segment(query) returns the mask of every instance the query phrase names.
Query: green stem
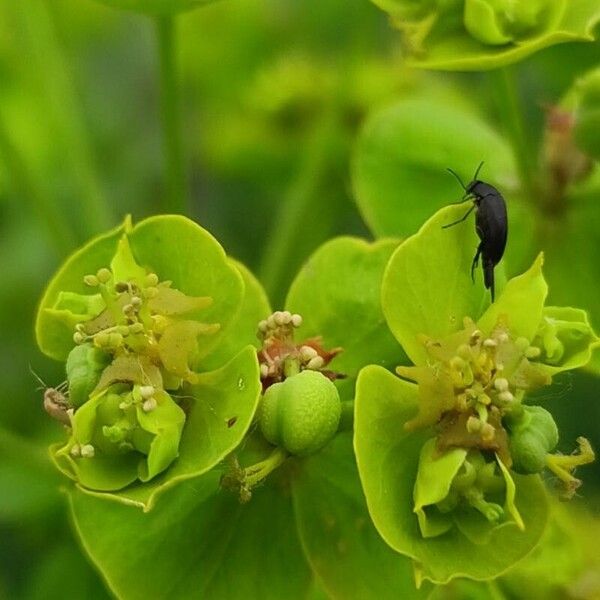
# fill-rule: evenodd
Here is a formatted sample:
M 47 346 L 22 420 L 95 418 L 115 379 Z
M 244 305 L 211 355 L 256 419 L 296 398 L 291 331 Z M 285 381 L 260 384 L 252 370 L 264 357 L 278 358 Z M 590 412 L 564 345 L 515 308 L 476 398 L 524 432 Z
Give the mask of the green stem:
M 252 466 L 245 469 L 246 476 L 244 482 L 247 487 L 251 489 L 267 477 L 272 472 L 284 463 L 290 455 L 281 447 L 276 447 L 266 459 Z
M 285 194 L 280 206 L 271 219 L 271 232 L 264 245 L 264 252 L 259 271 L 261 280 L 275 306 L 282 298 L 282 291 L 289 282 L 288 271 L 296 266 L 293 262 L 298 247 L 302 245 L 302 236 L 310 236 L 314 233 L 307 229 L 306 225 L 313 227 L 316 219 L 321 219 L 323 224 L 329 217 L 326 211 L 326 201 L 316 193 L 326 170 L 331 165 L 332 141 L 336 126 L 335 110 L 332 109 L 315 128 L 312 138 L 306 143 L 303 159 L 298 169 L 296 176 Z
M 507 596 L 503 592 L 500 586 L 497 581 L 487 581 L 487 586 L 491 600 L 506 600 Z
M 181 115 L 181 106 L 177 64 L 176 25 L 173 17 L 158 17 L 156 21 L 159 59 L 161 102 L 161 114 L 162 120 L 166 186 L 163 207 L 166 212 L 186 214 L 187 210 L 187 191 L 182 138 Z
M 289 358 L 284 361 L 284 374 L 286 378 L 292 377 L 300 372 L 300 367 L 299 362 L 297 358 Z
M 523 112 L 513 70 L 509 68 L 502 68 L 494 77 L 496 83 L 493 87 L 498 103 L 502 119 L 505 125 L 516 158 L 518 173 L 528 201 L 534 202 L 537 196 L 535 179 L 534 175 L 536 162 L 526 134 L 523 118 Z
M 77 244 L 77 235 L 69 226 L 66 220 L 56 204 L 45 192 L 46 188 L 40 185 L 22 157 L 19 150 L 13 143 L 0 115 L 0 159 L 5 165 L 6 171 L 12 178 L 15 196 L 20 197 L 24 204 L 29 204 L 38 217 L 38 221 L 47 231 L 49 239 L 60 256 L 68 255 Z
M 341 406 L 342 410 L 341 411 L 340 421 L 338 427 L 338 432 L 345 431 L 350 431 L 353 429 L 354 419 L 354 400 L 348 400 L 346 401 L 342 401 Z
M 93 157 L 77 91 L 73 82 L 71 69 L 56 33 L 53 14 L 50 4 L 42 0 L 30 0 L 19 4 L 19 16 L 24 19 L 26 30 L 28 34 L 28 43 L 33 56 L 32 70 L 43 88 L 46 113 L 45 118 L 56 129 L 49 134 L 54 136 L 53 143 L 58 147 L 57 154 L 63 159 L 66 169 L 78 186 L 77 208 L 80 212 L 78 220 L 81 225 L 81 237 L 85 239 L 108 227 L 111 221 L 110 210 L 104 199 L 95 169 Z

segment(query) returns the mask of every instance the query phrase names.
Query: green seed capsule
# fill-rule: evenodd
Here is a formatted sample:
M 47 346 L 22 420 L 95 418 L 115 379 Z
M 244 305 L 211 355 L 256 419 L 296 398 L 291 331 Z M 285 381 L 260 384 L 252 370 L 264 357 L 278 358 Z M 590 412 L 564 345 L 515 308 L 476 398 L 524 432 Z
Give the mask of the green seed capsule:
M 317 371 L 306 370 L 268 388 L 263 397 L 259 415 L 259 426 L 266 439 L 273 444 L 278 445 L 294 455 L 303 456 L 315 453 L 328 443 L 337 430 L 341 412 L 341 403 L 337 389 L 331 381 Z
M 544 469 L 547 455 L 555 448 L 558 442 L 558 429 L 551 414 L 540 406 L 525 406 L 522 415 L 512 423 L 508 423 L 509 430 L 510 450 L 513 461 L 513 470 L 520 473 L 528 474 L 539 473 Z
M 67 358 L 66 369 L 67 377 L 69 385 L 69 398 L 71 403 L 74 407 L 78 407 L 88 400 L 90 394 L 97 384 L 101 374 L 104 369 L 108 364 L 110 360 L 109 356 L 101 350 L 88 343 L 74 347 Z

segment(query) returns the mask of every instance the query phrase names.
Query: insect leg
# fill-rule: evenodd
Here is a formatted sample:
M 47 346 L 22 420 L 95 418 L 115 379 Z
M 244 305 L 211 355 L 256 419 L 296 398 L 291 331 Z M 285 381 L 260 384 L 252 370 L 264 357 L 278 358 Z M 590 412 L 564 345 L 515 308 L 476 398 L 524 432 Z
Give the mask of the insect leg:
M 486 288 L 490 289 L 491 293 L 491 299 L 493 303 L 495 299 L 495 292 L 494 269 L 494 264 L 490 261 L 484 259 L 483 263 L 484 279 L 484 283 Z
M 474 284 L 474 271 L 478 264 L 481 253 L 482 252 L 483 242 L 481 242 L 478 246 L 478 247 L 471 266 L 471 277 Z
M 456 225 L 464 221 L 470 214 L 474 209 L 475 208 L 475 204 L 474 203 L 464 216 L 460 219 L 456 221 L 446 225 L 442 226 L 443 229 Z

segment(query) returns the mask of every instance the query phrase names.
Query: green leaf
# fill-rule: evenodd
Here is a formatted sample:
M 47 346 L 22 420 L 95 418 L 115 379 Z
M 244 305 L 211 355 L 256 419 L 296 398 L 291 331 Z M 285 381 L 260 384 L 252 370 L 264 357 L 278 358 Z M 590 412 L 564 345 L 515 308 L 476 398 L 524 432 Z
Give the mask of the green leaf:
M 439 339 L 463 327 L 463 318 L 468 317 L 476 320 L 489 302 L 489 294 L 485 289 L 479 273 L 475 273 L 475 284 L 471 280 L 470 272 L 474 253 L 479 242 L 472 222 L 467 221 L 446 229 L 441 228 L 463 217 L 470 205 L 465 203 L 441 209 L 422 226 L 418 233 L 404 241 L 393 254 L 385 270 L 382 286 L 382 307 L 390 329 L 409 357 L 417 365 L 424 364 L 427 359 L 425 348 L 418 336 L 423 335 Z
M 538 347 L 543 351 L 539 360 L 544 366 L 544 370 L 553 374 L 582 367 L 588 364 L 592 357 L 594 350 L 600 347 L 600 339 L 594 332 L 589 322 L 587 313 L 580 309 L 565 307 L 544 307 L 542 322 L 533 341 L 533 345 Z
M 431 438 L 421 448 L 419 459 L 419 464 L 414 491 L 414 511 L 417 516 L 421 533 L 425 537 L 435 537 L 449 530 L 452 526 L 452 517 L 438 512 L 430 515 L 426 513 L 425 508 L 434 505 L 443 500 L 448 496 L 454 478 L 465 461 L 467 454 L 467 450 L 460 448 L 453 448 L 440 455 L 436 448 L 436 438 Z
M 393 597 L 418 599 L 427 596 L 430 591 L 429 585 L 416 590 L 411 561 L 395 552 L 380 538 L 369 517 L 353 457 L 351 432 L 347 432 L 339 435 L 319 453 L 300 462 L 292 480 L 295 513 L 300 537 L 307 559 L 331 598 L 342 600 L 353 598 L 364 600 Z
M 142 600 L 148 598 L 180 598 L 244 600 L 257 597 L 266 600 L 303 599 L 309 589 L 312 577 L 303 557 L 295 528 L 290 497 L 275 486 L 267 485 L 256 491 L 250 503 L 241 506 L 236 496 L 218 489 L 220 472 L 214 471 L 168 491 L 151 513 L 145 513 L 133 507 L 107 502 L 74 489 L 68 494 L 76 531 L 86 552 L 114 595 L 124 600 Z
M 508 281 L 503 291 L 497 299 L 478 320 L 479 327 L 485 334 L 489 334 L 501 318 L 507 317 L 507 325 L 512 335 L 526 337 L 530 342 L 535 335 L 541 322 L 544 305 L 548 291 L 548 287 L 542 273 L 543 255 L 540 254 L 529 269 L 521 275 L 513 278 Z
M 157 405 L 152 411 L 146 413 L 140 405 L 136 406 L 137 419 L 141 427 L 146 431 L 154 435 L 148 453 L 147 462 L 143 463 L 139 472 L 140 481 L 148 481 L 166 469 L 178 455 L 181 432 L 186 419 L 185 414 L 165 391 L 156 391 L 154 395 Z
M 551 0 L 545 3 L 551 8 L 552 16 L 539 30 L 535 29 L 527 35 L 515 38 L 512 42 L 501 45 L 483 44 L 467 33 L 462 22 L 462 14 L 448 26 L 448 17 L 439 18 L 439 30 L 433 29 L 424 43 L 425 52 L 412 56 L 409 60 L 410 66 L 431 69 L 477 71 L 493 69 L 519 61 L 544 48 L 560 43 L 576 41 L 591 41 L 595 39 L 594 30 L 600 20 L 600 9 L 596 0 Z M 461 2 L 458 10 L 463 11 Z
M 110 269 L 116 282 L 125 281 L 134 281 L 140 288 L 143 284 L 147 274 L 146 270 L 138 264 L 132 254 L 129 242 L 125 234 L 118 242 L 115 255 L 113 257 L 110 264 Z
M 197 367 L 199 371 L 211 370 L 219 367 L 236 355 L 241 347 L 252 344 L 258 349 L 260 345 L 257 338 L 257 326 L 259 321 L 266 318 L 272 311 L 266 294 L 261 284 L 245 265 L 237 261 L 230 259 L 232 263 L 239 271 L 244 281 L 244 294 L 240 310 L 235 318 L 225 330 L 221 330 L 222 338 L 218 345 L 211 354 L 202 359 Z
M 371 115 L 362 130 L 355 150 L 352 168 L 353 189 L 362 216 L 372 231 L 379 236 L 410 236 L 436 208 L 456 201 L 464 194 L 458 183 L 447 171 L 448 166 L 458 172 L 466 185 L 482 160 L 490 167 L 485 180 L 501 188 L 515 181 L 515 168 L 511 149 L 501 136 L 476 113 L 453 95 L 442 90 L 434 97 L 424 95 L 404 99 Z
M 427 600 L 510 600 L 501 590 L 500 586 L 495 581 L 485 582 L 480 582 L 463 579 L 456 579 L 443 586 L 436 586 Z
M 71 255 L 51 280 L 38 309 L 36 333 L 40 349 L 51 357 L 64 361 L 73 345 L 73 317 L 64 314 L 65 293 L 89 295 L 89 288 L 82 282 L 85 275 L 92 274 L 114 262 L 118 277 L 142 277 L 145 270 L 156 273 L 161 281 L 170 280 L 173 288 L 189 296 L 211 298 L 213 303 L 199 311 L 198 318 L 203 324 L 219 323 L 220 330 L 213 335 L 207 336 L 199 348 L 198 359 L 208 354 L 220 343 L 229 325 L 235 318 L 240 307 L 244 292 L 244 283 L 238 270 L 226 256 L 221 246 L 208 232 L 190 220 L 182 216 L 166 215 L 149 218 L 132 227 L 129 218 L 118 228 L 95 239 Z M 191 303 L 197 307 L 206 305 L 206 300 L 194 299 Z M 127 241 L 122 240 L 122 233 L 127 233 Z M 69 296 L 70 300 L 72 307 L 74 296 Z M 193 310 L 189 318 L 196 316 Z
M 176 15 L 177 13 L 191 10 L 212 2 L 214 0 L 99 0 L 104 4 L 114 8 L 128 10 L 151 15 L 162 16 Z
M 36 440 L 22 437 L 1 426 L 0 428 L 0 486 L 3 491 L 3 500 L 0 506 L 0 521 L 4 526 L 13 524 L 17 527 L 37 516 L 52 512 L 59 503 L 59 498 L 56 491 L 60 482 L 60 477 L 52 465 L 47 453 Z
M 187 388 L 181 400 L 186 408 L 186 420 L 179 446 L 179 456 L 169 469 L 145 484 L 134 484 L 118 492 L 104 493 L 81 489 L 88 494 L 108 498 L 141 507 L 146 511 L 151 510 L 160 494 L 181 481 L 201 475 L 215 466 L 240 443 L 251 425 L 260 396 L 261 388 L 255 347 L 248 346 L 228 363 L 218 370 L 200 374 L 196 385 Z
M 403 425 L 417 413 L 417 388 L 377 366 L 368 366 L 358 375 L 355 411 L 355 432 L 354 443 L 359 471 L 370 515 L 381 536 L 397 551 L 413 558 L 419 563 L 423 578 L 439 583 L 445 583 L 455 577 L 462 576 L 482 580 L 497 577 L 530 552 L 537 544 L 544 530 L 548 515 L 546 493 L 538 476 L 514 476 L 516 487 L 515 505 L 519 508 L 526 530 L 522 532 L 514 526 L 497 527 L 491 534 L 488 543 L 476 545 L 455 528 L 436 538 L 423 538 L 419 530 L 417 517 L 413 514 L 413 489 L 417 476 L 420 451 L 431 431 L 406 432 Z
M 553 598 L 558 590 L 566 590 L 576 582 L 584 580 L 586 570 L 591 573 L 595 566 L 590 565 L 584 554 L 584 541 L 586 534 L 594 539 L 593 555 L 597 556 L 597 520 L 585 511 L 583 515 L 585 535 L 573 519 L 578 512 L 575 506 L 555 501 L 551 505 L 551 516 L 549 524 L 538 547 L 523 561 L 502 578 L 502 585 L 512 597 L 517 596 L 531 598 Z M 588 597 L 593 597 L 593 587 Z M 598 583 L 594 587 L 598 591 Z
M 172 281 L 172 287 L 190 296 L 212 297 L 212 304 L 199 312 L 199 320 L 205 323 L 218 323 L 220 327 L 219 331 L 202 339 L 200 358 L 210 353 L 222 340 L 229 325 L 236 317 L 240 307 L 244 293 L 244 283 L 238 270 L 227 257 L 223 249 L 213 236 L 200 226 L 185 217 L 174 215 L 162 215 L 143 220 L 135 226 L 128 236 L 132 251 L 137 263 L 152 272 L 156 273 L 161 281 L 168 280 Z
M 123 233 L 131 227 L 130 219 L 126 219 L 123 223 L 114 229 L 93 239 L 87 244 L 73 253 L 63 264 L 53 277 L 48 285 L 40 302 L 36 318 L 35 330 L 37 342 L 42 352 L 57 360 L 65 360 L 73 346 L 73 327 L 59 318 L 51 311 L 46 310 L 53 308 L 59 300 L 61 292 L 67 291 L 76 294 L 89 295 L 89 288 L 83 283 L 83 277 L 88 274 L 96 274 L 97 270 L 110 264 L 116 250 L 117 244 Z
M 600 277 L 600 262 L 597 258 L 597 249 L 600 244 L 600 213 L 598 209 L 597 200 L 600 189 L 596 186 L 579 199 L 577 207 L 570 211 L 567 219 L 563 219 L 549 230 L 541 244 L 545 257 L 544 273 L 550 288 L 549 301 L 554 306 L 570 306 L 576 298 L 577 306 L 587 311 L 592 325 L 597 330 L 600 326 L 600 307 L 597 284 Z M 596 350 L 590 366 L 595 374 L 600 374 L 600 351 Z
M 388 259 L 399 243 L 392 240 L 382 240 L 371 244 L 357 238 L 341 237 L 325 243 L 312 255 L 296 277 L 290 288 L 286 301 L 287 310 L 301 314 L 304 322 L 298 332 L 306 339 L 322 335 L 324 348 L 343 347 L 343 352 L 336 356 L 330 364 L 332 370 L 346 374 L 351 381 L 342 383 L 345 389 L 351 386 L 361 367 L 370 362 L 390 367 L 406 360 L 386 324 L 380 304 L 380 291 L 383 272 Z

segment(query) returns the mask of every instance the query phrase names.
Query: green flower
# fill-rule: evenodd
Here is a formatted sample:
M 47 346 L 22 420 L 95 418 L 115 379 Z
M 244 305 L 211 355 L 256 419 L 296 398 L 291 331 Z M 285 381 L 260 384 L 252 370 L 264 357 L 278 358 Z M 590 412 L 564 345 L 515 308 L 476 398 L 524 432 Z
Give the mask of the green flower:
M 51 281 L 40 304 L 36 325 L 38 344 L 47 355 L 66 362 L 68 392 L 50 406 L 52 414 L 68 424 L 69 440 L 52 448 L 53 458 L 58 468 L 90 493 L 105 492 L 127 502 L 150 508 L 158 492 L 183 479 L 197 475 L 211 468 L 238 444 L 252 421 L 260 391 L 255 347 L 246 345 L 251 341 L 251 326 L 267 304 L 261 288 L 244 268 L 228 259 L 219 244 L 204 230 L 184 217 L 164 216 L 148 219 L 133 227 L 127 219 L 123 225 L 95 239 L 69 257 Z
M 73 488 L 70 495 L 72 513 L 80 541 L 116 596 L 127 598 L 141 595 L 213 598 L 306 598 L 315 594 L 311 583 L 317 579 L 328 597 L 373 600 L 390 597 L 422 599 L 429 596 L 430 585 L 415 591 L 411 561 L 385 545 L 369 519 L 352 450 L 351 410 L 354 386 L 359 369 L 371 360 L 391 368 L 397 362 L 399 349 L 386 324 L 379 301 L 382 273 L 398 242 L 387 240 L 371 243 L 347 237 L 330 240 L 313 254 L 292 283 L 283 311 L 277 311 L 259 324 L 261 379 L 267 393 L 280 383 L 294 387 L 307 378 L 337 389 L 343 408 L 337 434 L 320 450 L 298 457 L 264 439 L 258 425 L 227 461 L 210 472 L 166 492 L 154 510 L 146 514 L 131 507 L 104 502 Z M 224 474 L 233 485 L 242 465 L 254 465 L 245 471 L 248 486 L 272 469 L 261 485 L 254 488 L 249 502 L 240 503 L 237 496 L 218 489 Z M 295 414 L 292 409 L 279 432 L 285 434 Z M 280 400 L 304 401 L 290 390 Z M 347 378 L 328 381 L 334 373 L 344 373 Z M 333 355 L 321 348 L 344 348 Z M 156 569 L 147 569 L 148 563 L 162 565 Z M 131 560 L 131 556 L 143 556 L 143 560 Z M 258 553 L 256 538 L 262 541 Z M 257 572 L 269 574 L 258 578 Z
M 580 453 L 568 457 L 550 455 L 557 441 L 554 421 L 545 410 L 524 405 L 528 393 L 551 383 L 553 374 L 585 365 L 599 342 L 582 311 L 568 308 L 544 307 L 547 291 L 540 255 L 528 271 L 505 284 L 496 302 L 490 305 L 478 275 L 474 284 L 470 281 L 470 263 L 478 241 L 471 222 L 447 231 L 442 226 L 458 219 L 465 212 L 465 205 L 443 208 L 414 236 L 402 243 L 388 262 L 382 285 L 382 306 L 389 327 L 414 365 L 397 367 L 401 380 L 379 366 L 367 366 L 358 377 L 355 410 L 355 447 L 359 469 L 371 516 L 382 537 L 396 550 L 414 558 L 422 576 L 440 584 L 460 574 L 480 580 L 495 577 L 530 551 L 538 542 L 547 520 L 545 492 L 538 473 L 548 466 L 559 478 L 569 496 L 579 483 L 570 471 L 594 457 L 588 445 L 580 443 Z
M 412 65 L 427 68 L 454 70 L 480 70 L 496 68 L 522 59 L 547 46 L 575 40 L 590 41 L 594 39 L 594 29 L 600 19 L 600 10 L 594 0 L 384 0 L 372 0 L 381 8 L 390 14 L 393 24 L 401 31 L 403 41 Z
M 72 433 L 67 444 L 55 452 L 55 462 L 66 473 L 73 474 L 80 485 L 100 491 L 120 489 L 137 480 L 144 482 L 149 481 L 168 468 L 178 455 L 181 436 L 186 417 L 181 407 L 163 390 L 157 390 L 152 386 L 126 385 L 118 384 L 108 388 L 92 397 L 74 413 L 71 423 Z
M 555 10 L 556 3 L 549 3 L 544 0 L 532 0 L 526 3 L 513 0 L 465 0 L 464 21 L 465 27 L 472 37 L 484 44 L 495 45 L 502 45 L 515 42 L 541 32 L 548 28 L 548 19 Z

